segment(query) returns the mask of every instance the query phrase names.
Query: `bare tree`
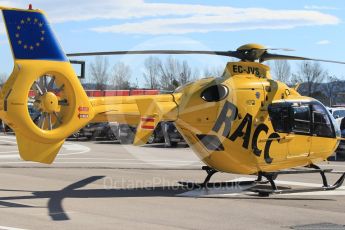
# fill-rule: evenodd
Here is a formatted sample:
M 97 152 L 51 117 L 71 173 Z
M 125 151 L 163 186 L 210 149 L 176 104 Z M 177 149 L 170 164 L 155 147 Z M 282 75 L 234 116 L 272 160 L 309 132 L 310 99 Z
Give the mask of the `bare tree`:
M 99 90 L 104 90 L 106 87 L 108 81 L 109 75 L 108 70 L 109 72 L 109 63 L 107 58 L 102 56 L 97 56 L 94 61 L 90 65 L 90 73 L 93 83 L 97 84 L 96 85 L 96 89 Z
M 224 67 L 222 66 L 214 66 L 212 67 L 208 67 L 204 68 L 203 73 L 204 76 L 207 77 L 221 77 L 223 75 L 224 71 Z
M 287 84 L 291 83 L 291 67 L 287 60 L 275 60 L 274 62 L 273 60 L 272 68 L 273 76 L 274 74 L 273 78 L 279 81 L 283 82 Z
M 180 63 L 180 72 L 179 77 L 177 81 L 178 81 L 179 85 L 183 85 L 191 81 L 195 80 L 195 76 L 196 74 L 197 73 L 193 72 L 192 67 L 191 68 L 187 61 L 184 60 L 182 63 L 182 66 Z
M 179 86 L 182 85 L 186 84 L 186 83 L 194 80 L 198 74 L 197 70 L 193 71 L 192 67 L 189 65 L 187 61 L 182 61 L 182 62 L 170 56 L 164 61 L 166 62 L 161 62 L 159 66 L 160 74 L 160 85 L 162 89 L 167 90 L 173 90 Z
M 327 76 L 327 81 L 325 85 L 325 90 L 327 95 L 326 95 L 328 99 L 329 106 L 332 106 L 333 101 L 332 100 L 334 96 L 334 92 L 337 86 L 337 83 L 341 80 L 338 77 L 330 75 Z
M 110 79 L 112 87 L 113 87 L 116 89 L 129 89 L 130 87 L 131 70 L 130 67 L 122 62 L 119 62 L 114 65 L 114 66 L 111 73 L 111 79 Z
M 298 72 L 295 74 L 293 74 L 293 82 L 296 83 L 305 83 L 307 88 L 307 95 L 309 96 L 313 96 L 313 94 L 317 85 L 322 82 L 324 78 L 328 75 L 326 71 L 322 68 L 321 64 L 317 62 L 303 61 L 299 66 Z
M 164 61 L 166 62 L 161 62 L 159 66 L 160 74 L 160 85 L 163 90 L 174 90 L 179 85 L 178 80 L 180 77 L 179 68 L 179 61 L 174 58 L 170 56 Z
M 148 87 L 152 89 L 156 89 L 159 88 L 159 81 L 160 69 L 162 64 L 160 59 L 156 57 L 152 57 L 152 56 L 145 60 L 144 65 L 145 69 L 143 74 L 145 82 L 146 87 Z

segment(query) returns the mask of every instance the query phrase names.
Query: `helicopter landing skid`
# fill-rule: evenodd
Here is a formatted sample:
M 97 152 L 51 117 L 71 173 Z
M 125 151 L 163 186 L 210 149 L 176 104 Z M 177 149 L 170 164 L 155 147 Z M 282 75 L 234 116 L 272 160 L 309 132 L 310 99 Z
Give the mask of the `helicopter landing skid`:
M 209 182 L 212 176 L 218 171 L 207 166 L 202 167 L 208 174 L 203 183 L 183 182 L 177 182 L 186 188 L 191 189 L 199 189 L 222 188 L 241 188 L 241 186 L 247 186 L 248 188 L 241 191 L 252 192 L 256 193 L 262 197 L 267 197 L 271 194 L 287 194 L 309 192 L 323 191 L 327 191 L 334 190 L 340 187 L 343 183 L 345 179 L 345 172 L 335 172 L 331 169 L 322 169 L 316 165 L 312 164 L 306 167 L 311 169 L 303 170 L 292 170 L 272 172 L 259 172 L 257 180 L 245 181 L 214 182 L 212 183 Z M 289 187 L 281 187 L 276 185 L 275 180 L 279 175 L 296 174 L 308 174 L 310 173 L 320 173 L 323 183 L 322 187 L 304 188 L 297 189 L 293 189 Z M 325 173 L 342 174 L 338 179 L 333 185 L 329 185 Z M 269 186 L 261 186 L 264 184 L 269 184 Z M 264 177 L 268 180 L 263 180 Z
M 265 177 L 272 187 L 270 189 L 258 188 L 252 187 L 250 191 L 258 193 L 259 196 L 268 196 L 271 194 L 286 194 L 306 192 L 325 191 L 335 190 L 340 187 L 343 183 L 345 179 L 345 172 L 333 172 L 333 169 L 322 169 L 316 165 L 312 164 L 306 167 L 312 169 L 305 170 L 292 170 L 272 172 L 267 173 L 267 172 L 259 172 L 259 178 Z M 280 175 L 295 174 L 306 174 L 308 173 L 320 173 L 323 183 L 322 187 L 309 188 L 293 189 L 279 189 L 276 184 L 274 180 Z M 342 174 L 334 184 L 332 185 L 329 184 L 325 173 L 331 173 Z

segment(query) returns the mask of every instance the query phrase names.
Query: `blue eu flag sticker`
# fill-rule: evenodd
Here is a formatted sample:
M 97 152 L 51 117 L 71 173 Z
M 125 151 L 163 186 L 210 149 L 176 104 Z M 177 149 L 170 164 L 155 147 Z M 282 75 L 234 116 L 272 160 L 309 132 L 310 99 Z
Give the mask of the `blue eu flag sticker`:
M 52 30 L 46 18 L 41 12 L 33 11 L 7 10 L 3 10 L 4 19 L 12 48 L 13 54 L 15 59 L 49 60 L 56 61 L 68 61 Z

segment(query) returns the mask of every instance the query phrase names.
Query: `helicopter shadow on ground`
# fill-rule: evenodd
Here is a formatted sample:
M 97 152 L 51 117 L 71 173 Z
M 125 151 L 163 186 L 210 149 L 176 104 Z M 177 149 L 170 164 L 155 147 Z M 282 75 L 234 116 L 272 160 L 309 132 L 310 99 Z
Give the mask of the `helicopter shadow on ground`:
M 120 141 L 116 140 L 109 140 L 105 138 L 95 138 L 91 139 L 87 138 L 68 138 L 67 141 L 74 142 L 79 142 L 83 143 L 87 142 L 91 143 L 89 142 L 96 144 L 112 144 L 119 145 L 121 144 Z
M 182 143 L 176 146 L 170 147 L 171 146 L 167 146 L 163 143 L 157 143 L 153 144 L 146 144 L 140 147 L 151 148 L 155 148 L 170 149 L 174 149 L 187 148 L 188 146 L 189 145 L 185 144 Z M 113 140 L 94 140 L 93 143 L 96 144 L 109 144 L 118 145 L 122 145 L 126 146 L 127 145 L 133 146 L 133 144 L 123 144 L 119 141 Z
M 154 144 L 147 144 L 141 147 L 150 148 L 158 148 L 173 149 L 182 149 L 190 147 L 188 145 L 184 143 L 180 143 L 176 146 L 167 146 L 163 143 L 158 143 Z
M 63 204 L 63 200 L 67 198 L 78 198 L 82 199 L 93 198 L 110 198 L 133 197 L 173 197 L 192 190 L 192 189 L 180 186 L 168 186 L 146 187 L 133 188 L 99 189 L 80 189 L 98 180 L 106 178 L 104 176 L 92 176 L 76 182 L 60 190 L 54 191 L 35 191 L 13 190 L 0 189 L 0 191 L 7 191 L 28 192 L 32 193 L 31 195 L 19 196 L 0 197 L 0 205 L 4 206 L 4 208 L 46 208 L 39 206 L 31 206 L 22 204 L 14 203 L 13 200 L 25 200 L 44 199 L 48 199 L 47 209 L 48 207 L 48 214 L 53 221 L 68 221 L 70 218 L 64 209 Z M 249 200 L 258 199 L 283 200 L 298 200 L 335 201 L 331 199 L 295 198 L 288 198 L 284 197 L 280 198 L 274 197 L 265 198 L 256 196 L 240 197 L 235 196 L 233 197 L 215 197 L 218 199 L 245 199 Z M 204 199 L 216 199 L 213 197 L 201 197 Z M 192 197 L 186 197 L 180 196 L 181 199 L 187 199 Z
M 108 144 L 117 145 L 121 145 L 120 141 L 112 140 L 93 140 L 93 143 L 96 144 Z

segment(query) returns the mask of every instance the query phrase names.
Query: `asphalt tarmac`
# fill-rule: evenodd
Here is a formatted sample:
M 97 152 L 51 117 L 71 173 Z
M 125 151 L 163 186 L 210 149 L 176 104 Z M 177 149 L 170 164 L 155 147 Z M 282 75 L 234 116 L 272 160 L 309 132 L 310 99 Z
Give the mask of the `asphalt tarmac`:
M 176 148 L 165 148 L 160 145 L 138 147 L 100 140 L 88 142 L 80 141 L 67 141 L 54 164 L 46 165 L 20 161 L 14 136 L 0 136 L 0 229 L 169 229 L 345 229 L 345 186 L 335 191 L 304 193 L 285 195 L 272 195 L 268 197 L 260 197 L 253 193 L 235 191 L 232 187 L 228 190 L 189 190 L 178 185 L 177 181 L 202 181 L 206 174 L 199 169 L 203 165 L 190 149 L 183 146 Z M 302 174 L 304 175 L 285 175 L 278 178 L 278 182 L 281 186 L 304 187 L 320 186 L 320 175 Z M 213 181 L 244 180 L 253 179 L 256 177 L 219 173 L 214 176 Z M 345 171 L 345 164 L 341 162 L 332 162 L 323 168 L 333 168 L 338 171 Z M 337 175 L 330 175 L 330 180 L 335 182 Z

